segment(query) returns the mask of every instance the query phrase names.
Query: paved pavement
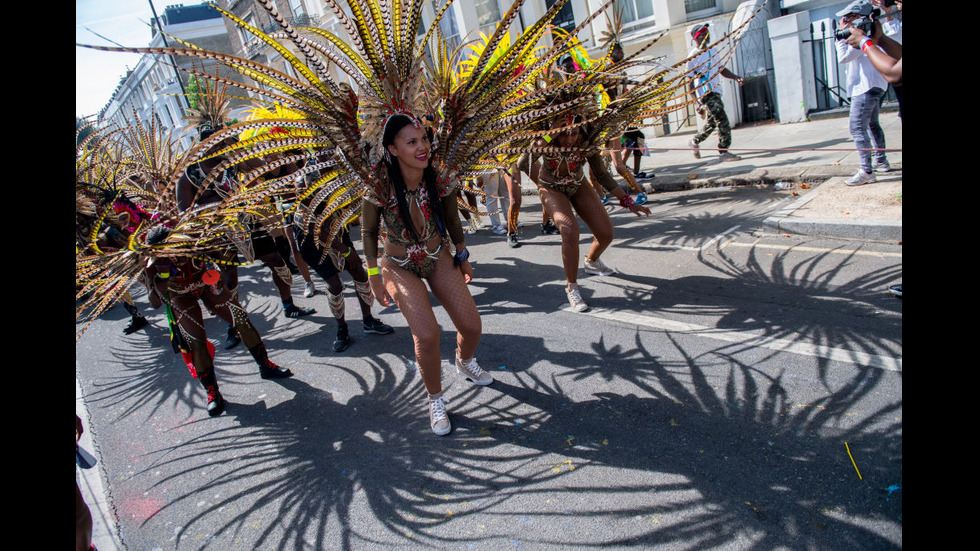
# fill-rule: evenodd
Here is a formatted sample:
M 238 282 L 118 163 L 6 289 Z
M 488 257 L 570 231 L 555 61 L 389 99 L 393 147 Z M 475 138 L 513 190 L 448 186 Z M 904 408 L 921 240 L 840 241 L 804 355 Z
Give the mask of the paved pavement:
M 828 118 L 793 124 L 765 124 L 734 129 L 731 151 L 743 157 L 740 161 L 719 163 L 716 152 L 708 148 L 716 143 L 714 136 L 703 144 L 701 159 L 694 159 L 687 144 L 694 132 L 679 132 L 667 137 L 647 139 L 652 155 L 643 158 L 641 168 L 657 175 L 643 184 L 649 193 L 667 193 L 676 190 L 707 186 L 751 185 L 772 187 L 781 181 L 793 184 L 787 189 L 773 192 L 797 195 L 799 199 L 765 221 L 766 229 L 780 233 L 818 235 L 861 240 L 901 242 L 902 146 L 901 122 L 894 110 L 882 112 L 882 124 L 885 130 L 893 172 L 880 177 L 877 183 L 854 188 L 845 187 L 842 180 L 857 171 L 858 157 L 848 132 L 846 118 Z M 103 493 L 100 463 L 88 468 L 76 467 L 76 479 L 92 509 L 94 522 L 94 542 L 101 551 L 118 549 L 118 534 L 113 522 L 114 514 Z M 76 387 L 76 411 L 85 423 L 87 419 L 85 401 Z M 81 441 L 82 448 L 92 452 L 91 442 L 86 434 Z
M 772 232 L 892 242 L 901 241 L 902 161 L 902 126 L 896 110 L 886 108 L 881 116 L 887 146 L 892 172 L 878 175 L 878 182 L 858 187 L 848 187 L 842 182 L 859 170 L 859 157 L 849 133 L 846 113 L 801 123 L 783 124 L 772 123 L 734 129 L 731 150 L 741 157 L 740 161 L 720 163 L 717 158 L 716 139 L 713 135 L 701 146 L 701 159 L 695 159 L 688 144 L 695 131 L 678 132 L 666 137 L 648 139 L 647 144 L 653 151 L 641 161 L 641 170 L 655 173 L 657 177 L 644 183 L 645 188 L 658 192 L 709 186 L 744 185 L 774 186 L 781 182 L 792 184 L 790 188 L 779 192 L 796 194 L 799 198 L 764 222 Z

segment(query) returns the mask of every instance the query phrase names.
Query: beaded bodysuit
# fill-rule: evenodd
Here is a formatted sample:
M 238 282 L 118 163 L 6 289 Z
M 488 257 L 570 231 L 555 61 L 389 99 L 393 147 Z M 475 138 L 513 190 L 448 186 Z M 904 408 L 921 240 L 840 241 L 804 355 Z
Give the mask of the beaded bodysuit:
M 387 232 L 387 242 L 402 247 L 407 251 L 404 256 L 396 257 L 385 251 L 384 256 L 422 279 L 431 275 L 444 244 L 445 238 L 435 248 L 430 250 L 427 245 L 436 236 L 441 234 L 436 215 L 427 193 L 421 187 L 415 190 L 405 192 L 405 199 L 410 212 L 419 212 L 420 224 L 416 225 L 418 240 L 414 239 L 410 233 L 408 223 L 415 223 L 414 219 L 407 222 L 402 219 L 393 189 L 382 205 L 375 194 L 367 193 L 362 208 L 362 240 L 366 256 L 377 256 L 377 247 L 379 232 L 379 226 L 383 222 Z M 448 233 L 453 243 L 460 243 L 464 240 L 454 197 L 450 195 L 441 202 L 448 228 Z
M 543 161 L 539 177 L 539 181 L 542 186 L 555 190 L 571 198 L 586 180 L 584 167 L 588 164 L 602 187 L 611 193 L 618 185 L 606 168 L 599 153 L 594 151 L 588 154 L 576 149 L 571 149 L 566 152 L 552 152 L 539 154 Z M 525 155 L 519 162 L 520 168 L 524 172 L 529 173 L 531 165 L 536 156 Z M 566 175 L 558 175 L 562 165 L 567 169 Z

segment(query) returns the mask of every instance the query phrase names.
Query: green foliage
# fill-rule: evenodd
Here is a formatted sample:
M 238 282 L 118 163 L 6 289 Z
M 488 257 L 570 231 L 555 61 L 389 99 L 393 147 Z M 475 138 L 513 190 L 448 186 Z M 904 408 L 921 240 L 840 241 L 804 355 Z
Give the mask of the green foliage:
M 84 141 L 86 137 L 94 131 L 92 127 L 90 126 L 83 128 L 79 131 L 77 130 L 85 124 L 85 121 L 81 119 L 76 117 L 76 129 L 78 132 L 77 137 L 77 141 L 76 146 Z
M 201 85 L 196 75 L 190 75 L 189 82 L 186 91 L 187 98 L 189 107 L 193 109 L 197 109 L 201 94 Z

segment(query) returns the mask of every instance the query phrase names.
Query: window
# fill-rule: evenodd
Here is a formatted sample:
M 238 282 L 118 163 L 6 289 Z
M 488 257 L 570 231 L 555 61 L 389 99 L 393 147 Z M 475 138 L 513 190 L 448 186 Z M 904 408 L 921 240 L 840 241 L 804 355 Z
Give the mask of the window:
M 622 12 L 623 24 L 628 25 L 651 19 L 654 15 L 653 0 L 619 0 L 614 6 L 608 9 L 615 9 L 617 5 Z
M 251 43 L 257 40 L 257 37 L 241 27 L 236 27 L 238 31 L 241 42 L 243 46 L 243 51 L 247 52 Z M 251 11 L 240 18 L 248 25 L 254 27 L 255 25 L 253 14 Z
M 440 28 L 446 39 L 447 45 L 451 48 L 457 47 L 461 41 L 458 26 L 456 22 L 455 10 L 452 5 L 444 14 L 439 23 Z
M 570 1 L 565 3 L 563 7 L 559 11 L 552 20 L 552 24 L 563 29 L 564 30 L 570 32 L 574 30 L 576 26 L 575 20 L 572 8 L 572 3 Z M 546 0 L 547 9 L 549 9 L 554 5 L 556 0 Z
M 717 7 L 717 0 L 685 0 L 685 10 L 687 14 L 709 10 L 715 10 Z
M 477 16 L 477 25 L 478 29 L 488 35 L 493 33 L 497 24 L 501 19 L 501 14 L 497 0 L 474 0 L 474 6 Z
M 302 0 L 289 0 L 289 4 L 292 15 L 292 21 L 296 24 L 302 26 L 309 25 L 310 21 L 310 18 L 306 12 L 304 4 Z

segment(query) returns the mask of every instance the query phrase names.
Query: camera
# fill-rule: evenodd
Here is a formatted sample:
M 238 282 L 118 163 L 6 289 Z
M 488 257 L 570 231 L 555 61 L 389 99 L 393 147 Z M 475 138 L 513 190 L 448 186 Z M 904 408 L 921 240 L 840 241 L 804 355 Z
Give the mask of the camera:
M 861 17 L 851 22 L 851 26 L 861 30 L 866 36 L 871 36 L 873 32 L 875 18 L 878 13 L 876 9 L 869 17 Z M 851 35 L 851 27 L 847 28 L 837 29 L 835 32 L 835 38 L 838 40 L 845 40 Z

